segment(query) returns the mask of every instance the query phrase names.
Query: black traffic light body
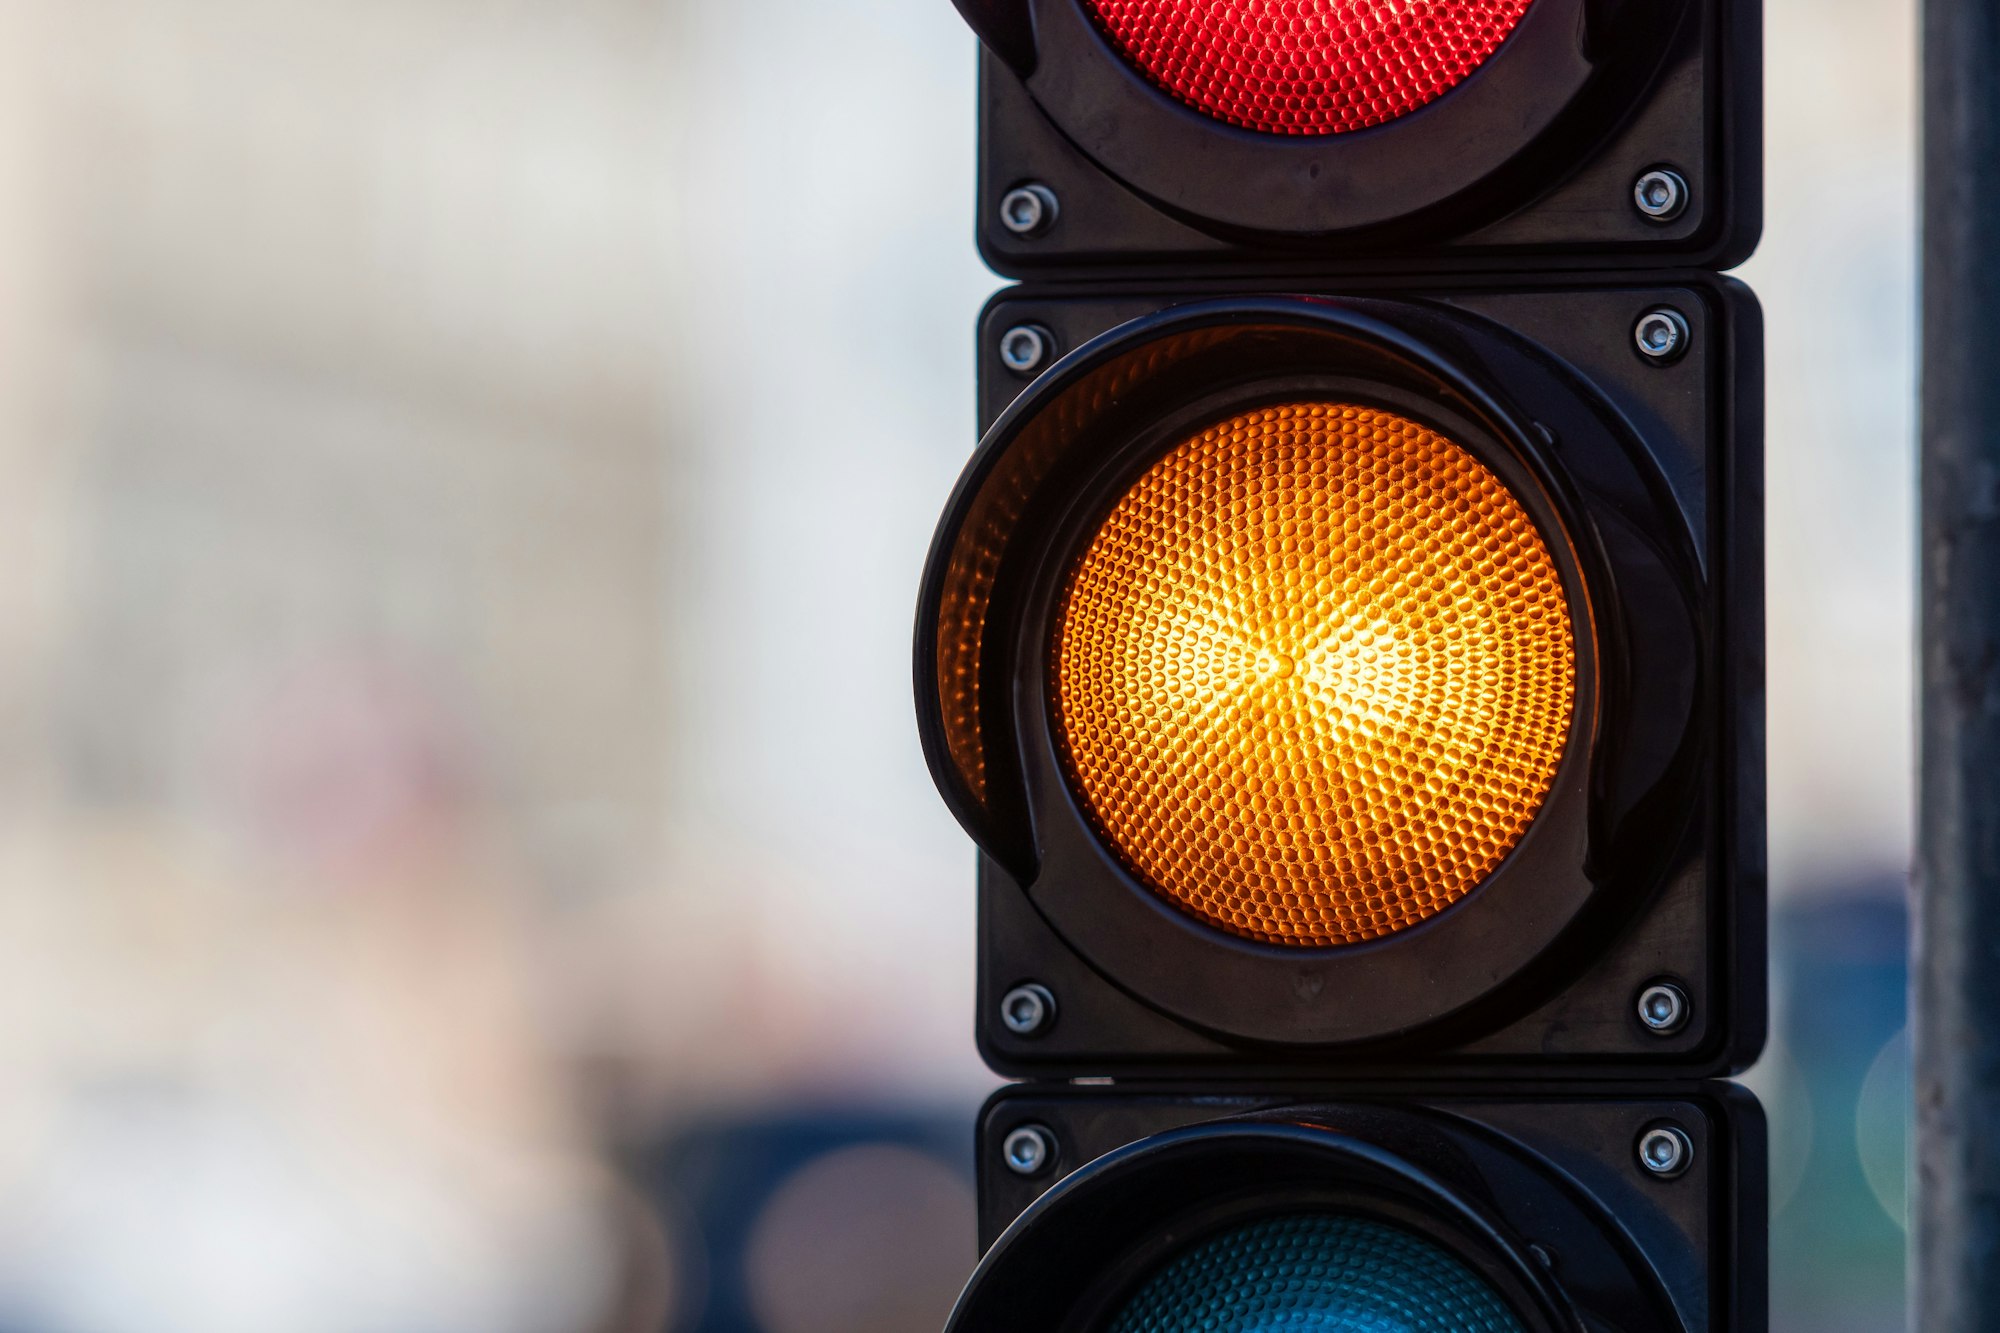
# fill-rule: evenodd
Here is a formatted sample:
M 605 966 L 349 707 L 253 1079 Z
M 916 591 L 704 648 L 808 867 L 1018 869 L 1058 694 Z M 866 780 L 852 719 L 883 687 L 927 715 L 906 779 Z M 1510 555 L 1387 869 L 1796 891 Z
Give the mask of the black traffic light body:
M 1748 256 L 1761 229 L 1761 14 L 1756 0 L 1442 0 L 1420 7 L 1327 0 L 956 0 L 982 39 L 978 241 L 990 266 L 1024 283 L 993 298 L 979 322 L 980 443 L 945 509 L 921 585 L 914 659 L 920 732 L 938 790 L 979 848 L 978 1045 L 994 1071 L 1028 1081 L 993 1098 L 979 1125 L 983 1260 L 949 1329 L 1236 1333 L 1291 1318 L 1428 1333 L 1756 1333 L 1764 1327 L 1764 1127 L 1754 1099 L 1719 1079 L 1752 1063 L 1765 1038 L 1761 315 L 1751 294 L 1718 272 Z
M 1009 277 L 1098 275 L 1141 267 L 1289 274 L 1307 268 L 1377 273 L 1608 268 L 1650 263 L 1726 269 L 1748 257 L 1761 233 L 1761 5 L 1754 0 L 1535 0 L 1508 41 L 1460 86 L 1406 115 L 1346 134 L 1260 135 L 1178 103 L 1121 56 L 1078 0 L 962 0 L 959 7 L 990 40 L 981 54 L 978 241 L 987 263 Z M 1060 201 L 1054 215 L 1024 235 L 1004 225 L 1000 201 L 1023 183 L 1041 183 Z M 1638 181 L 1662 169 L 1685 185 L 1684 197 L 1655 217 L 1635 206 Z
M 982 1262 L 954 1316 L 953 1333 L 986 1333 L 1030 1327 L 1054 1333 L 1090 1333 L 1175 1249 L 1242 1218 L 1326 1209 L 1373 1215 L 1439 1239 L 1507 1293 L 1532 1333 L 1744 1330 L 1763 1326 L 1767 1279 L 1763 1240 L 1767 1160 L 1764 1116 L 1754 1099 L 1733 1084 L 1650 1084 L 1560 1092 L 1535 1084 L 1469 1089 L 1453 1085 L 1375 1084 L 1242 1092 L 1141 1085 L 1119 1091 L 1041 1086 L 1013 1086 L 993 1096 L 981 1115 L 980 1214 Z M 1635 1145 L 1666 1126 L 1685 1132 L 1692 1154 L 1681 1171 L 1663 1175 L 1643 1166 Z M 1042 1172 L 1026 1178 L 1004 1167 L 999 1145 L 1018 1132 L 1046 1133 L 1054 1154 Z
M 1761 325 L 1754 301 L 1740 284 L 1691 270 L 1567 286 L 1351 281 L 1301 297 L 1218 297 L 1195 286 L 1172 294 L 1020 288 L 995 298 L 982 321 L 982 403 L 991 430 L 938 534 L 919 625 L 956 624 L 940 612 L 972 542 L 996 568 L 976 664 L 956 668 L 934 632 L 919 635 L 918 672 L 935 775 L 981 838 L 979 1040 L 988 1064 L 1011 1076 L 1153 1075 L 1200 1068 L 1239 1075 L 1298 1073 L 1335 1060 L 1348 1076 L 1432 1069 L 1509 1077 L 1533 1068 L 1585 1076 L 1726 1074 L 1753 1060 L 1764 1038 L 1761 465 Z M 1471 898 L 1437 920 L 1362 947 L 1299 952 L 1239 939 L 1168 910 L 1101 843 L 1061 776 L 1041 645 L 1051 594 L 1077 538 L 1063 530 L 1095 515 L 1091 477 L 1127 475 L 1098 455 L 1155 448 L 1130 425 L 1217 415 L 1217 394 L 1296 393 L 1310 364 L 1342 370 L 1325 391 L 1452 417 L 1458 439 L 1479 439 L 1465 404 L 1478 397 L 1507 416 L 1577 537 L 1592 645 L 1571 759 L 1528 837 Z M 1121 386 L 1120 404 L 1099 423 L 1074 404 L 1101 377 L 1200 323 L 1234 329 L 1285 315 L 1328 325 L 1287 360 L 1274 336 L 1244 337 L 1244 356 L 1193 356 Z M 1062 420 L 1075 456 L 1003 532 L 978 516 L 989 495 L 1018 487 L 1009 467 L 1050 418 Z M 969 673 L 983 730 L 982 797 L 967 791 L 941 689 L 946 671 L 960 688 Z M 995 350 L 1022 325 L 1080 353 L 1026 387 Z M 1366 355 L 1368 333 L 1436 348 L 1456 390 Z M 1632 332 L 1646 313 L 1667 308 L 1686 320 L 1688 347 L 1666 364 L 1642 354 Z M 1024 1034 L 1004 1022 L 1006 993 L 1030 982 L 1059 997 L 1053 1019 Z M 1690 1012 L 1667 1034 L 1641 1023 L 1637 997 L 1662 980 L 1684 992 Z

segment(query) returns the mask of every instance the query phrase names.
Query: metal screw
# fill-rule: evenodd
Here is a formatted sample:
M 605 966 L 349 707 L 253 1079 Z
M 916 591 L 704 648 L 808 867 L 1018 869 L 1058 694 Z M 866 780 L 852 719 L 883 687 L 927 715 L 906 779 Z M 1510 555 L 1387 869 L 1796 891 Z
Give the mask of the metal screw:
M 1030 1177 L 1040 1174 L 1052 1164 L 1057 1151 L 1053 1134 L 1042 1125 L 1030 1124 L 1021 1126 L 1009 1132 L 1003 1142 L 1002 1153 L 1007 1168 L 1016 1175 Z
M 1662 167 L 1647 171 L 1636 180 L 1633 193 L 1635 205 L 1644 217 L 1658 223 L 1668 223 L 1680 217 L 1689 205 L 1690 191 L 1684 178 L 1671 169 Z
M 1016 986 L 1004 995 L 1000 1004 L 1000 1012 L 1003 1023 L 1010 1032 L 1022 1037 L 1037 1036 L 1052 1026 L 1056 1015 L 1056 1001 L 1050 990 L 1037 983 L 1029 982 Z
M 1025 238 L 1041 234 L 1054 224 L 1059 212 L 1057 196 L 1046 186 L 1035 181 L 1010 189 L 1000 201 L 1000 219 L 1004 227 L 1015 236 Z
M 1660 1179 L 1673 1179 L 1685 1173 L 1693 1161 L 1694 1147 L 1687 1133 L 1676 1125 L 1664 1124 L 1651 1127 L 1642 1134 L 1637 1145 L 1638 1158 L 1643 1168 Z
M 999 355 L 1004 365 L 1015 374 L 1026 377 L 1037 371 L 1048 357 L 1052 340 L 1049 334 L 1039 326 L 1025 324 L 1012 327 L 1002 335 L 999 345 Z
M 1636 1006 L 1640 1020 L 1652 1034 L 1663 1037 L 1675 1035 L 1685 1027 L 1690 1016 L 1691 1007 L 1687 994 L 1677 985 L 1663 980 L 1647 986 L 1639 995 Z
M 1647 311 L 1638 321 L 1634 328 L 1635 345 L 1642 356 L 1658 365 L 1672 364 L 1684 355 L 1691 341 L 1691 331 L 1685 317 L 1677 310 L 1664 306 Z

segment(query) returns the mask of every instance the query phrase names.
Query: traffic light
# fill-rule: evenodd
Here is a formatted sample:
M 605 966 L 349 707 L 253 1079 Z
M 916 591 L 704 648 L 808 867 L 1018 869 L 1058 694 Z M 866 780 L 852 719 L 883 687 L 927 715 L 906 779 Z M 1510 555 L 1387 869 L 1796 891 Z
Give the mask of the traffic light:
M 979 325 L 982 440 L 946 506 L 922 581 L 914 653 L 920 733 L 938 789 L 979 848 L 978 1043 L 992 1068 L 1024 1082 L 988 1103 L 979 1145 L 987 1254 L 950 1327 L 1165 1333 L 1262 1328 L 1732 1332 L 1762 1328 L 1763 1123 L 1753 1100 L 1720 1080 L 1752 1062 L 1764 1041 L 1761 317 L 1747 288 L 1717 273 L 1757 237 L 1757 11 L 1735 0 L 961 0 L 982 38 L 980 244 L 995 268 L 1029 280 L 990 301 Z
M 1761 229 L 1761 6 L 1750 0 L 957 0 L 983 41 L 978 239 L 987 262 L 1006 275 L 1113 270 L 1163 262 L 1270 272 L 1362 260 L 1377 271 L 1487 269 L 1510 260 L 1547 270 L 1666 262 L 1725 269 L 1747 257 Z
M 1010 1088 L 991 1100 L 981 1123 L 981 1224 L 983 1258 L 949 1325 L 953 1333 L 1112 1333 L 1302 1329 L 1378 1333 L 1638 1333 L 1642 1330 L 1741 1330 L 1765 1327 L 1763 1116 L 1747 1093 L 1727 1084 L 1572 1091 L 1325 1087 L 1278 1092 L 1148 1087 L 1120 1093 L 1056 1086 Z M 1049 1165 L 1025 1176 L 1007 1165 L 1042 1152 Z
M 1686 273 L 1573 290 L 1400 283 L 1393 292 L 1172 298 L 1018 289 L 995 299 L 983 324 L 989 349 L 1019 329 L 1078 348 L 1003 407 L 1019 382 L 990 362 L 984 384 L 997 416 L 946 509 L 922 587 L 916 659 L 921 727 L 939 788 L 981 848 L 979 1041 L 989 1064 L 1012 1076 L 1271 1072 L 1497 1069 L 1712 1075 L 1743 1066 L 1762 1045 L 1760 589 L 1755 307 L 1738 283 Z M 1664 355 L 1641 341 L 1664 321 L 1678 344 Z

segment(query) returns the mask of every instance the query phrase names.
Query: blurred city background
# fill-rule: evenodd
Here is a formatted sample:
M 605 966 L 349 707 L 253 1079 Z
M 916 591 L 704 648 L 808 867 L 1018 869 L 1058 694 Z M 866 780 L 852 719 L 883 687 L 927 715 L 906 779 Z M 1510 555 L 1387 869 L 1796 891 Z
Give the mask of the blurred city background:
M 971 247 L 974 43 L 941 0 L 0 0 L 0 1333 L 931 1333 L 973 1261 L 970 1114 L 991 1083 L 972 1050 L 972 853 L 926 778 L 911 721 L 908 644 L 914 586 L 933 521 L 973 441 L 971 323 L 992 279 Z M 1764 250 L 1746 270 L 1770 316 L 1771 799 L 1777 1015 L 1757 1086 L 1773 1116 L 1775 1329 L 1878 1333 L 1901 1325 L 1905 1181 L 1904 888 L 1910 826 L 1915 15 L 1910 0 L 1768 0 L 1770 193 Z

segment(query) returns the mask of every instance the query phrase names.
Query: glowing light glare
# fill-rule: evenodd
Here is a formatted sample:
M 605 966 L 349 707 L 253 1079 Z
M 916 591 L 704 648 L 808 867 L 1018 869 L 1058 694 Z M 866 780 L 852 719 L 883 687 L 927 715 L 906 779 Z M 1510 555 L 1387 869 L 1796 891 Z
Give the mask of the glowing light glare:
M 1534 0 L 1086 0 L 1087 7 L 1111 41 L 1152 82 L 1188 105 L 1231 124 L 1273 134 L 1326 135 L 1364 128 L 1404 116 L 1456 87 L 1489 58 L 1509 35 Z
M 1205 430 L 1167 453 L 1114 504 L 1069 576 L 1054 646 L 1054 711 L 1075 787 L 1100 832 L 1137 875 L 1176 905 L 1219 928 L 1269 943 L 1329 947 L 1403 931 L 1460 900 L 1499 864 L 1533 820 L 1551 786 L 1565 745 L 1575 693 L 1574 631 L 1557 567 L 1530 515 L 1492 472 L 1459 446 L 1410 420 L 1360 406 L 1307 402 L 1244 413 Z

